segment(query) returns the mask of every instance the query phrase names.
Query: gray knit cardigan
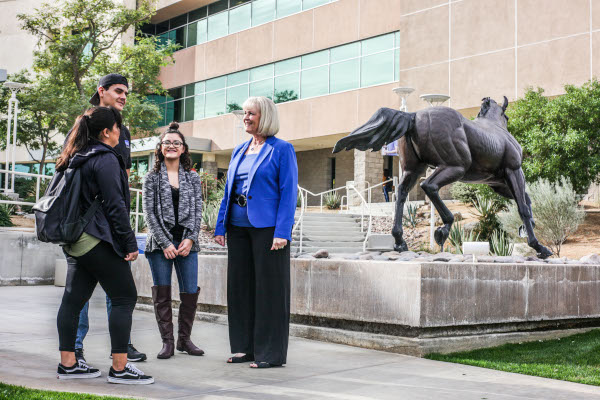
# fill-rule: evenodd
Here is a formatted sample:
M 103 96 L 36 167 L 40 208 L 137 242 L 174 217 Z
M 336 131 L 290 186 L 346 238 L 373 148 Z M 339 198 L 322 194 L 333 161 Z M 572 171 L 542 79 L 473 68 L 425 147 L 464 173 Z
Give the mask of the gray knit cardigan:
M 173 237 L 170 231 L 175 225 L 175 219 L 171 188 L 165 164 L 162 163 L 160 173 L 152 171 L 145 176 L 143 187 L 143 207 L 144 215 L 149 231 L 146 242 L 145 252 L 166 249 L 173 241 Z M 202 197 L 201 180 L 198 174 L 193 171 L 186 172 L 180 164 L 179 173 L 179 203 L 178 214 L 179 224 L 184 227 L 183 239 L 190 239 L 194 242 L 190 251 L 199 251 L 198 238 L 201 224 L 202 210 Z

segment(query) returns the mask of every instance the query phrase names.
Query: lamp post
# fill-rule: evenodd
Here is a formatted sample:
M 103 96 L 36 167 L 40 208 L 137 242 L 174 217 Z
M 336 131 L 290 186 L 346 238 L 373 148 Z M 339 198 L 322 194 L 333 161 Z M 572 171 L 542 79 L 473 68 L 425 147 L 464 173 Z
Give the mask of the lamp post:
M 407 112 L 408 110 L 406 99 L 415 89 L 411 87 L 398 87 L 391 90 L 397 94 L 400 98 L 401 103 L 399 109 L 400 111 Z M 403 173 L 399 157 L 398 159 L 399 166 L 398 171 L 398 182 L 394 176 L 394 186 L 397 188 Z M 396 145 L 396 151 L 399 151 Z M 409 199 L 407 196 L 407 202 Z M 400 155 L 398 153 L 396 155 Z
M 5 193 L 10 193 L 14 192 L 15 176 L 14 177 L 15 165 L 16 142 L 17 124 L 17 118 L 19 110 L 18 107 L 19 102 L 16 96 L 18 91 L 26 86 L 25 84 L 7 81 L 3 85 L 11 90 L 11 97 L 9 100 L 8 110 L 7 133 L 6 158 L 5 170 L 7 171 L 5 175 Z M 8 180 L 9 160 L 12 159 L 12 172 L 11 185 L 9 188 Z M 11 121 L 13 117 L 14 112 L 13 135 L 13 142 L 12 149 L 10 149 L 11 131 Z M 9 153 L 11 156 L 9 159 Z
M 428 103 L 430 107 L 440 106 L 451 97 L 443 94 L 424 94 L 419 97 Z M 430 248 L 434 250 L 435 244 L 436 245 L 434 237 L 435 227 L 435 209 L 433 204 L 430 199 Z M 426 173 L 428 177 L 431 173 Z M 443 247 L 441 250 L 444 251 Z

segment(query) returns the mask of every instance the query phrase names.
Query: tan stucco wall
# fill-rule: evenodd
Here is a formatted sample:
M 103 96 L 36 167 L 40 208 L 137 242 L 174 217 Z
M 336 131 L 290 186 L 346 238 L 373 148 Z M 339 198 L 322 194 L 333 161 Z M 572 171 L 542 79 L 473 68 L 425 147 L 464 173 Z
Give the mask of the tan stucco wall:
M 20 22 L 17 18 L 17 15 L 23 13 L 30 13 L 33 9 L 38 7 L 42 4 L 43 0 L 20 0 L 18 1 L 10 1 L 0 2 L 0 55 L 0 69 L 7 69 L 8 74 L 15 73 L 23 69 L 31 66 L 33 61 L 33 52 L 36 45 L 36 39 L 32 36 L 20 29 Z

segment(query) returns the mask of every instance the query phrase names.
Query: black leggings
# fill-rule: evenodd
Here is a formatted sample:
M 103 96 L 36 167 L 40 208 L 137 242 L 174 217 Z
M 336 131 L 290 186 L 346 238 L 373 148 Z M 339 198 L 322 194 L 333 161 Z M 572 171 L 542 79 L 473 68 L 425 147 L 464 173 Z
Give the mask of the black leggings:
M 81 257 L 67 257 L 77 262 L 68 262 L 68 267 L 65 290 L 57 318 L 57 324 L 59 336 L 59 350 L 73 352 L 75 348 L 76 335 L 80 311 L 91 296 L 98 281 L 112 302 L 112 309 L 109 315 L 109 329 L 111 340 L 112 353 L 127 353 L 128 344 L 132 321 L 132 315 L 137 299 L 137 292 L 129 264 L 121 257 L 116 254 L 111 244 L 102 241 L 90 251 Z
M 229 225 L 227 230 L 228 250 L 227 296 L 230 345 L 232 353 L 254 353 L 255 360 L 277 365 L 286 364 L 288 344 L 290 311 L 290 247 L 289 243 L 281 250 L 270 250 L 273 242 L 274 227 L 260 228 L 240 227 Z

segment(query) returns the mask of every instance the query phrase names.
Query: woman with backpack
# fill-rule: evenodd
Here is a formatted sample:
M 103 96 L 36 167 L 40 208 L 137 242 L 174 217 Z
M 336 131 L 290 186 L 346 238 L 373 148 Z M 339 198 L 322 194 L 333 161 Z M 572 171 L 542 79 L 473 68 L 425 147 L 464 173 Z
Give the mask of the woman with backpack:
M 153 279 L 152 294 L 155 313 L 163 345 L 156 358 L 167 359 L 174 355 L 175 348 L 172 317 L 171 280 L 173 266 L 178 277 L 180 302 L 178 321 L 178 337 L 176 349 L 194 356 L 201 356 L 205 353 L 191 341 L 191 332 L 196 314 L 198 297 L 200 292 L 198 285 L 198 256 L 199 246 L 198 239 L 202 216 L 202 191 L 200 176 L 192 170 L 192 163 L 184 135 L 178 129 L 179 125 L 174 121 L 160 137 L 155 152 L 155 165 L 145 178 L 143 188 L 143 207 L 145 219 L 149 229 L 145 250 L 145 255 L 149 263 Z
M 101 375 L 99 370 L 91 367 L 82 359 L 76 360 L 74 352 L 79 313 L 99 282 L 112 302 L 112 308 L 109 318 L 109 329 L 111 341 L 112 364 L 108 376 L 109 383 L 148 384 L 155 382 L 151 376 L 147 376 L 134 365 L 127 362 L 127 352 L 132 320 L 132 314 L 137 298 L 137 293 L 133 277 L 128 262 L 136 259 L 138 255 L 137 242 L 129 221 L 130 194 L 126 170 L 122 159 L 113 149 L 119 142 L 121 122 L 121 115 L 115 107 L 92 107 L 78 118 L 56 163 L 57 172 L 73 169 L 80 169 L 81 185 L 79 204 L 81 210 L 87 210 L 101 202 L 77 242 L 62 247 L 64 251 L 77 261 L 68 267 L 65 291 L 57 318 L 61 361 L 58 367 L 58 379 L 93 378 Z

